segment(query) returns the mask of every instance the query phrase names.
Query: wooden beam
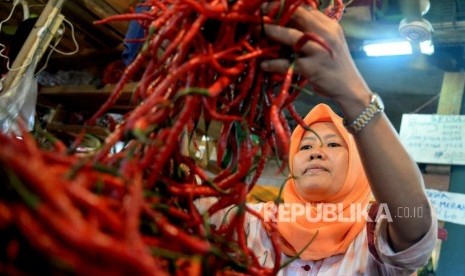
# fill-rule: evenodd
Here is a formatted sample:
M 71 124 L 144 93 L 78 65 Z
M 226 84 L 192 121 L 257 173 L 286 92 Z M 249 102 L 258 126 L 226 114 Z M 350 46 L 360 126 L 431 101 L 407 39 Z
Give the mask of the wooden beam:
M 444 74 L 438 106 L 437 110 L 437 114 L 442 115 L 459 115 L 461 108 L 463 95 L 465 87 L 465 73 L 449 72 L 445 72 Z M 443 173 L 450 175 L 451 168 L 450 164 L 445 166 L 440 166 Z M 437 165 L 428 165 L 428 169 L 437 168 Z M 444 189 L 446 192 L 449 188 L 449 184 L 448 182 Z M 443 224 L 441 222 L 441 227 Z
M 71 110 L 88 111 L 95 112 L 110 96 L 116 85 L 107 85 L 101 88 L 97 88 L 92 85 L 71 85 L 69 86 L 64 86 L 44 87 L 39 90 L 38 97 L 38 104 L 43 103 L 48 106 L 55 105 L 55 106 L 62 105 L 64 109 L 71 111 Z M 130 104 L 132 94 L 139 83 L 133 82 L 125 85 L 121 94 L 116 103 L 110 110 L 118 110 L 127 111 L 133 108 Z
M 67 1 L 63 8 L 63 12 L 70 21 L 73 22 L 75 29 L 84 34 L 88 41 L 93 44 L 98 48 L 103 49 L 114 48 L 118 44 L 122 43 L 124 35 L 110 25 L 106 24 L 102 25 L 94 25 L 93 22 L 102 18 L 89 11 L 81 0 L 75 0 L 73 1 Z
M 460 114 L 461 105 L 464 91 L 465 87 L 465 73 L 461 72 L 445 72 L 438 106 L 437 113 L 443 115 L 456 115 Z

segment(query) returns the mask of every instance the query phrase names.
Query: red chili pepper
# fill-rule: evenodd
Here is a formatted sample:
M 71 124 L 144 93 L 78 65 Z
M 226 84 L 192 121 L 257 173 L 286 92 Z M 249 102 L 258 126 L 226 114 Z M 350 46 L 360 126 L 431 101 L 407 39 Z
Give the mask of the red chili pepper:
M 239 208 L 238 212 L 236 214 L 237 219 L 236 220 L 236 225 L 235 225 L 238 241 L 240 248 L 243 252 L 247 261 L 249 260 L 249 252 L 247 249 L 247 240 L 244 227 L 245 227 L 245 201 L 247 193 L 247 189 L 244 187 L 242 187 L 239 192 L 239 197 L 238 201 L 240 202 L 238 209 Z
M 263 23 L 267 24 L 272 23 L 272 19 L 268 16 L 264 16 L 260 18 L 259 16 L 243 14 L 241 14 L 237 12 L 231 12 L 229 13 L 224 15 L 220 15 L 219 17 L 222 21 L 230 23 L 231 22 L 246 22 L 252 24 L 258 24 L 256 25 Z
M 280 237 L 281 237 L 275 225 L 265 222 L 263 217 L 258 212 L 251 208 L 247 206 L 246 205 L 246 210 L 251 214 L 261 220 L 261 221 L 266 228 L 270 238 L 270 240 L 275 251 L 275 252 L 279 252 L 280 243 Z M 267 274 L 270 273 L 269 275 L 276 275 L 281 268 L 280 266 L 281 264 L 281 254 L 274 254 L 274 266 L 271 272 L 267 271 Z
M 224 154 L 226 149 L 228 145 L 228 138 L 231 132 L 233 126 L 233 122 L 224 122 L 221 128 L 220 136 L 219 136 L 216 149 L 217 151 L 217 165 L 220 166 L 224 157 Z
M 206 108 L 206 112 L 209 114 L 210 118 L 216 120 L 225 122 L 240 121 L 242 120 L 242 118 L 238 116 L 232 115 L 225 115 L 217 112 L 216 110 L 215 99 L 211 99 L 203 98 L 202 101 L 204 104 Z
M 235 2 L 231 9 L 233 11 L 239 12 L 243 13 L 248 14 L 252 12 L 256 12 L 261 6 L 263 3 L 263 1 L 257 0 L 249 1 L 243 0 L 239 0 Z
M 65 217 L 59 217 L 54 214 L 53 211 L 44 205 L 37 209 L 37 213 L 43 223 L 53 231 L 61 239 L 66 242 L 69 248 L 88 256 L 104 256 L 113 260 L 114 264 L 134 271 L 134 273 L 143 273 L 148 275 L 152 274 L 156 271 L 160 270 L 159 266 L 148 254 L 148 252 L 144 252 L 137 250 L 134 251 L 124 243 L 115 239 L 103 232 L 91 233 L 83 226 L 78 228 L 74 227 L 72 231 L 69 230 L 71 226 Z
M 13 213 L 10 206 L 7 205 L 7 204 L 0 201 L 0 229 L 4 229 L 13 223 Z
M 189 157 L 184 156 L 180 156 L 181 160 L 182 163 L 187 165 L 189 167 L 190 171 L 193 175 L 197 176 L 203 181 L 208 181 L 209 177 L 205 171 L 195 163 L 195 161 Z
M 208 208 L 208 213 L 210 217 L 214 214 L 220 210 L 227 208 L 225 207 L 230 207 L 235 205 L 240 197 L 238 192 L 239 188 L 238 187 L 234 187 L 231 192 L 226 195 L 222 197 L 214 204 Z M 239 182 L 238 185 L 246 185 L 242 182 Z
M 165 93 L 171 90 L 167 89 L 179 78 L 189 71 L 194 70 L 202 63 L 209 61 L 211 57 L 205 56 L 197 56 L 168 74 L 155 89 L 148 97 L 145 101 L 131 112 L 127 120 L 129 125 L 132 126 L 133 122 L 138 119 L 149 113 L 153 107 L 159 100 L 162 96 L 167 99 L 171 98 L 177 91 L 171 91 L 171 93 Z
M 174 195 L 179 196 L 186 196 L 191 195 L 196 197 L 203 196 L 216 196 L 218 195 L 218 191 L 211 187 L 206 186 L 202 186 L 194 184 L 192 184 L 176 185 L 172 184 L 168 186 L 168 188 L 169 192 Z
M 251 53 L 244 54 L 235 58 L 235 61 L 240 62 L 242 62 L 247 61 L 251 59 L 255 59 L 260 57 L 271 58 L 277 57 L 276 52 L 280 49 L 277 47 L 269 47 L 265 49 L 253 49 L 249 52 Z
M 283 160 L 287 160 L 287 154 L 289 147 L 289 137 L 287 132 L 285 128 L 284 128 L 280 119 L 280 112 L 277 106 L 276 105 L 272 105 L 270 109 L 270 117 L 271 123 L 273 127 L 275 135 L 276 135 L 278 144 L 277 145 L 277 151 L 279 154 L 283 159 Z M 283 163 L 287 163 L 285 162 L 283 161 Z
M 38 152 L 36 153 L 37 149 L 32 152 L 38 156 L 28 156 L 28 159 L 21 155 L 17 155 L 16 150 L 10 147 L 0 147 L 0 160 L 18 176 L 24 181 L 30 183 L 30 188 L 36 192 L 40 198 L 49 203 L 60 213 L 69 215 L 75 226 L 83 224 L 82 218 L 65 193 L 62 182 L 58 179 L 50 177 L 44 174 L 37 174 L 37 172 L 41 172 L 47 171 L 47 166 L 42 161 Z M 23 139 L 26 141 L 29 139 Z
M 153 221 L 161 231 L 165 235 L 170 238 L 176 240 L 186 248 L 186 249 L 199 254 L 206 254 L 211 250 L 211 246 L 209 242 L 190 235 L 186 233 L 174 225 L 169 222 L 166 217 L 161 214 L 150 208 L 144 208 L 144 212 L 153 219 Z
M 141 213 L 143 206 L 143 178 L 142 171 L 138 170 L 136 163 L 138 160 L 134 158 L 125 161 L 121 167 L 122 172 L 127 178 L 129 183 L 128 188 L 129 192 L 123 203 L 124 214 L 125 218 L 124 223 L 124 233 L 126 242 L 128 243 L 130 247 L 136 248 L 141 251 L 145 251 L 145 247 L 142 241 L 140 232 L 141 222 Z
M 246 154 L 241 155 L 241 160 L 242 161 L 237 164 L 237 171 L 231 175 L 224 179 L 218 183 L 218 187 L 222 189 L 227 189 L 236 184 L 240 181 L 248 174 L 249 170 L 251 167 L 253 158 L 258 150 L 258 147 L 254 147 L 252 150 L 248 151 L 245 150 L 246 146 L 244 142 L 241 147 L 241 152 Z
M 163 145 L 163 141 L 165 141 L 169 135 L 171 130 L 167 129 L 163 129 L 158 132 L 157 137 L 156 139 L 152 138 L 153 143 L 146 145 L 144 151 L 144 155 L 142 159 L 139 164 L 139 168 L 143 170 L 147 169 L 148 168 L 153 165 L 154 160 L 157 153 Z
M 248 64 L 247 73 L 243 81 L 240 85 L 240 89 L 239 93 L 233 100 L 228 103 L 224 109 L 226 111 L 240 104 L 247 96 L 249 94 L 252 87 L 256 72 L 257 65 L 257 61 L 253 60 Z
M 280 14 L 278 15 L 279 23 L 277 24 L 282 25 L 287 25 L 290 19 L 294 13 L 297 8 L 305 1 L 301 0 L 296 0 L 298 1 L 289 2 L 291 1 L 286 1 L 285 4 L 286 7 L 284 9 L 280 10 Z M 290 2 L 289 4 L 287 3 Z
M 212 59 L 211 62 L 212 65 L 215 70 L 224 75 L 231 76 L 236 76 L 243 72 L 245 65 L 240 63 L 241 64 L 238 64 L 229 68 L 226 68 L 222 65 L 220 63 L 217 59 Z
M 110 210 L 110 206 L 100 197 L 82 188 L 77 185 L 67 185 L 67 191 L 70 196 L 74 201 L 83 206 L 89 210 L 89 212 L 93 212 L 99 219 L 101 223 L 105 225 L 105 228 L 114 233 L 122 234 L 122 224 L 118 215 Z
M 258 102 L 259 102 L 262 90 L 262 87 L 264 79 L 264 74 L 261 72 L 259 72 L 256 81 L 255 85 L 251 93 L 250 108 L 249 112 L 247 116 L 247 123 L 250 127 L 254 125 L 255 123 L 257 111 L 258 106 Z
M 226 7 L 222 5 L 217 4 L 217 2 L 215 6 L 215 1 L 210 5 L 202 1 L 188 0 L 183 0 L 181 1 L 191 6 L 193 9 L 201 14 L 211 17 L 217 16 L 221 14 L 225 11 Z
M 194 203 L 195 196 L 189 195 L 188 200 L 188 205 L 191 221 L 192 222 L 188 224 L 196 226 L 198 234 L 206 239 L 207 235 L 207 231 L 204 226 L 204 222 L 202 217 Z
M 208 95 L 211 97 L 217 97 L 229 84 L 230 86 L 231 81 L 230 77 L 226 76 L 220 76 L 208 89 Z
M 294 71 L 294 63 L 291 63 L 286 73 L 280 92 L 277 97 L 273 100 L 272 101 L 275 106 L 280 109 L 284 106 L 284 104 L 289 94 L 288 91 L 290 88 L 292 83 L 292 79 Z
M 179 46 L 180 49 L 186 48 L 192 41 L 195 36 L 197 35 L 207 19 L 207 17 L 203 15 L 200 15 L 193 23 L 190 27 L 188 31 L 182 40 Z
M 291 103 L 292 104 L 288 104 L 287 107 L 286 107 L 289 112 L 289 113 L 298 124 L 302 127 L 307 130 L 310 128 L 303 120 L 301 116 L 300 116 L 296 110 L 294 105 Z
M 175 124 L 171 129 L 166 140 L 166 144 L 161 148 L 159 153 L 156 156 L 154 160 L 154 166 L 151 173 L 147 179 L 147 185 L 150 187 L 154 185 L 155 181 L 162 171 L 169 157 L 169 156 L 178 144 L 179 138 L 182 132 L 182 130 L 189 117 L 191 114 L 191 110 L 196 106 L 198 102 L 198 98 L 194 96 L 186 96 L 186 101 L 185 105 L 178 118 Z
M 339 20 L 341 17 L 345 8 L 345 5 L 342 0 L 337 0 L 333 2 L 333 5 L 327 7 L 324 12 L 329 17 L 336 20 Z
M 21 206 L 16 206 L 16 222 L 18 227 L 28 240 L 34 246 L 40 249 L 45 253 L 52 257 L 54 257 L 61 260 L 73 269 L 77 269 L 82 262 L 79 261 L 78 253 L 74 252 L 68 248 L 59 244 L 57 240 L 53 238 L 50 232 L 45 231 L 44 227 L 39 224 L 34 217 L 25 207 Z
M 260 136 L 260 139 L 262 142 L 260 149 L 261 150 L 260 154 L 260 158 L 258 162 L 256 167 L 254 176 L 250 182 L 248 189 L 249 193 L 251 191 L 262 174 L 263 171 L 268 160 L 269 150 L 268 144 L 264 142 L 266 140 L 267 132 L 266 130 L 263 130 Z

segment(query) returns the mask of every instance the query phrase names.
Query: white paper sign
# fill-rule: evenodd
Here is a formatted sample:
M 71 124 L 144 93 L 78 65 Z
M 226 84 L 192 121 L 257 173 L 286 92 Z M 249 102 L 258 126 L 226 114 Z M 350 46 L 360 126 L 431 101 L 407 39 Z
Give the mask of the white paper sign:
M 465 225 L 465 194 L 455 193 L 449 192 L 445 192 L 432 189 L 427 189 L 426 191 L 427 195 L 431 202 L 439 220 L 458 224 Z
M 423 163 L 461 165 L 465 165 L 465 115 L 441 115 L 419 114 L 404 114 L 402 118 L 400 133 L 400 139 L 407 150 L 416 162 Z

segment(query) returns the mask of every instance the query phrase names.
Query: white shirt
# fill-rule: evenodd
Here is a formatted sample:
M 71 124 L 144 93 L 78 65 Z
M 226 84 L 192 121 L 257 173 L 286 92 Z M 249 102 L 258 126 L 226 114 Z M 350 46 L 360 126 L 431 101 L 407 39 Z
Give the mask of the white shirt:
M 422 239 L 412 246 L 400 252 L 394 252 L 389 245 L 387 240 L 387 221 L 386 216 L 377 221 L 374 231 L 374 239 L 371 244 L 382 262 L 378 262 L 369 249 L 369 242 L 367 236 L 368 231 L 366 226 L 357 236 L 344 254 L 340 254 L 316 261 L 305 261 L 298 259 L 294 261 L 279 271 L 278 275 L 294 276 L 301 275 L 329 275 L 327 276 L 343 275 L 410 275 L 428 262 L 437 239 L 437 221 L 433 212 L 433 217 L 430 229 Z M 247 214 L 244 227 L 247 234 L 248 247 L 252 249 L 261 264 L 270 268 L 274 266 L 274 253 L 270 239 L 260 220 L 253 215 Z M 227 210 L 223 210 L 212 216 L 212 223 L 216 225 L 220 224 Z M 205 209 L 213 203 L 209 200 L 204 200 L 197 205 L 201 211 Z M 247 205 L 257 211 L 264 207 L 264 203 Z M 290 258 L 282 253 L 282 263 Z

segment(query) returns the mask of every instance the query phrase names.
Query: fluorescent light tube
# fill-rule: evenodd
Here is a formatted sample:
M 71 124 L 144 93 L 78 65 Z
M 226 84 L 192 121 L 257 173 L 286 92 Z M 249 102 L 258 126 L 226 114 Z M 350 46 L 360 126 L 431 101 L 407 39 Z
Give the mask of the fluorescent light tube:
M 408 55 L 413 53 L 412 47 L 409 41 L 390 41 L 388 42 L 381 42 L 365 44 L 363 48 L 367 56 L 385 56 L 404 55 Z

